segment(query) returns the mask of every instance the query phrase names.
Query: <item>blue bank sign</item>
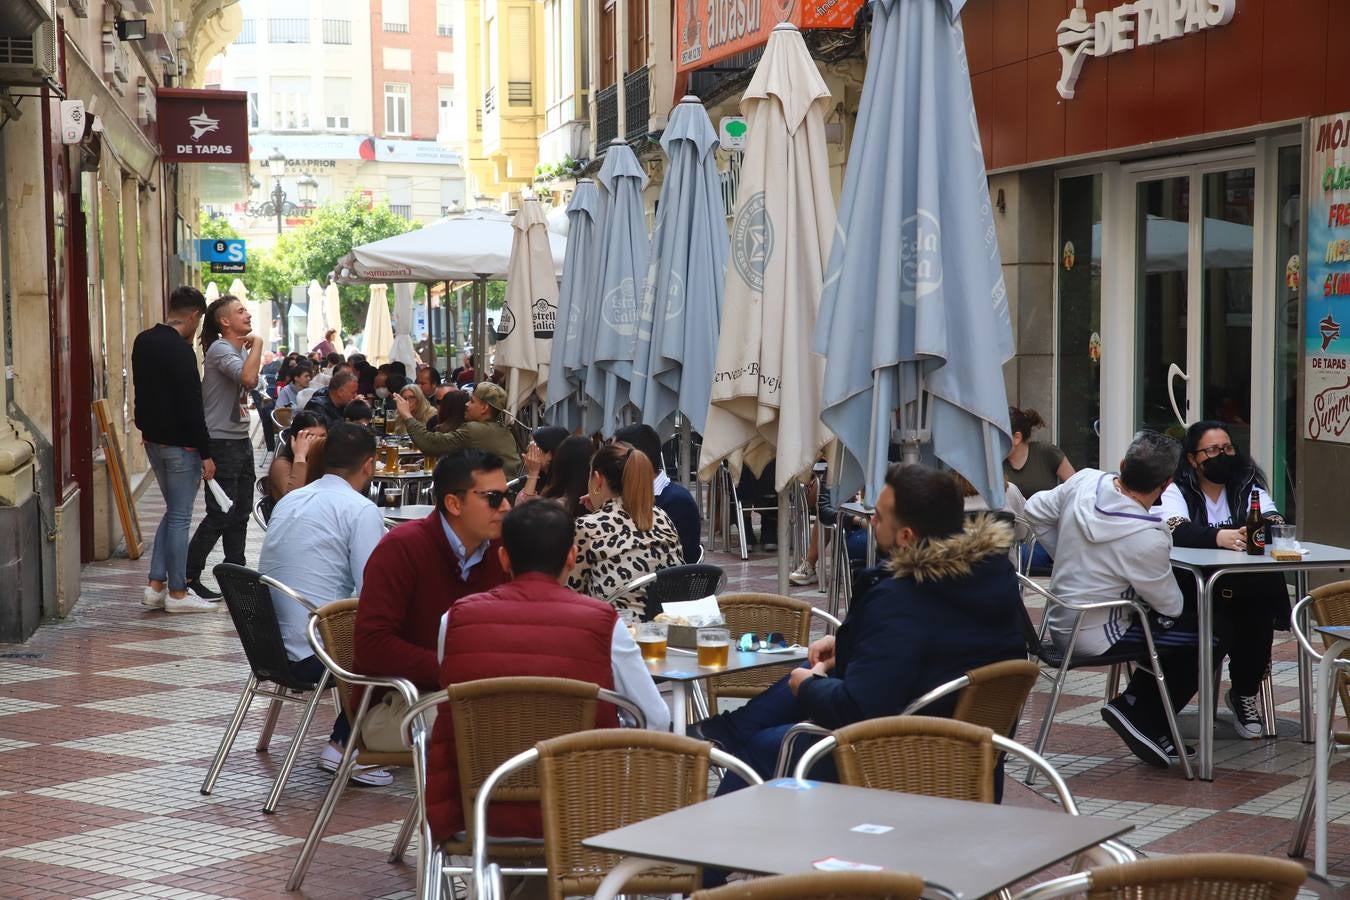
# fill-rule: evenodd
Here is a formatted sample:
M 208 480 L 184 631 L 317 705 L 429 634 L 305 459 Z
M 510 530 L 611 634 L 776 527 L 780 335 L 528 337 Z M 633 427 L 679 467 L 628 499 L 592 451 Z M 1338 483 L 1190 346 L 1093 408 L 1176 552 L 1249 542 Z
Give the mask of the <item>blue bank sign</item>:
M 199 244 L 199 252 L 201 261 L 209 263 L 211 273 L 242 273 L 246 271 L 246 252 L 245 241 L 241 239 L 200 239 Z

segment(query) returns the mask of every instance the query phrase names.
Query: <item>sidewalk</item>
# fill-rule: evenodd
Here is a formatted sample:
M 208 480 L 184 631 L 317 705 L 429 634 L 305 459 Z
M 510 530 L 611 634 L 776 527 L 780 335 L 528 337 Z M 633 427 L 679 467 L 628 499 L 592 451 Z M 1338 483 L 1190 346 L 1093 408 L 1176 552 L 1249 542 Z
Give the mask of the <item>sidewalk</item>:
M 287 745 L 296 710 L 284 712 L 269 754 L 254 753 L 263 707 L 250 715 L 211 798 L 197 792 L 248 672 L 226 612 L 171 616 L 139 606 L 149 552 L 141 560 L 115 559 L 84 568 L 82 598 L 70 620 L 45 625 L 24 645 L 0 645 L 0 897 L 213 900 L 217 898 L 412 898 L 412 859 L 392 865 L 386 855 L 411 797 L 410 773 L 400 772 L 391 787 L 347 790 L 300 894 L 286 894 L 282 886 L 331 777 L 314 766 L 332 714 L 322 707 L 275 816 L 263 815 L 261 805 Z M 1312 750 L 1291 737 L 1273 741 L 1239 741 L 1220 723 L 1215 783 L 1191 782 L 1137 764 L 1098 717 L 1104 675 L 1090 671 L 1073 677 L 1050 741 L 1050 758 L 1066 774 L 1083 813 L 1123 818 L 1136 825 L 1125 841 L 1151 854 L 1223 850 L 1283 856 Z M 1350 766 L 1333 769 L 1331 867 L 1342 894 L 1350 894 Z M 775 561 L 762 557 L 746 562 L 718 553 L 711 560 L 728 569 L 730 590 L 775 590 Z M 1277 647 L 1276 682 L 1282 716 L 1298 715 L 1292 641 Z M 163 508 L 153 487 L 139 505 L 142 531 L 152 537 Z M 1023 806 L 1046 802 L 1011 781 L 1006 802 Z M 251 525 L 248 561 L 256 564 L 262 533 Z M 1027 718 L 1036 725 L 1046 695 L 1039 693 Z M 807 587 L 795 593 L 819 603 L 824 596 Z M 1035 730 L 1027 723 L 1018 738 L 1030 744 Z

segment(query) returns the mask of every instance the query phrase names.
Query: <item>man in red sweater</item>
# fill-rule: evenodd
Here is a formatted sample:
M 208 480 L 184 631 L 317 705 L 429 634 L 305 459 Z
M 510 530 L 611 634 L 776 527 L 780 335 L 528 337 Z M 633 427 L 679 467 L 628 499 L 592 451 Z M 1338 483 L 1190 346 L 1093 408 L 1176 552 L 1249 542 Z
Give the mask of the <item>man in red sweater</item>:
M 610 604 L 573 592 L 563 585 L 576 560 L 575 529 L 572 517 L 556 503 L 529 503 L 509 512 L 502 524 L 502 546 L 495 552 L 513 580 L 489 591 L 460 599 L 442 618 L 440 681 L 442 687 L 486 678 L 520 676 L 561 677 L 594 683 L 627 696 L 643 711 L 649 729 L 667 731 L 671 716 L 629 631 Z M 428 762 L 428 818 L 437 840 L 445 841 L 464 829 L 453 718 L 447 713 L 436 718 Z M 536 837 L 542 834 L 539 803 L 493 803 L 489 820 L 491 834 Z M 597 709 L 598 727 L 617 726 L 616 710 L 607 703 Z
M 355 629 L 355 666 L 360 675 L 404 677 L 426 692 L 438 689 L 437 638 L 441 616 L 460 598 L 490 590 L 508 580 L 494 543 L 500 537 L 507 485 L 501 457 L 468 448 L 441 457 L 432 476 L 437 509 L 423 520 L 409 522 L 387 533 L 370 556 L 365 569 Z M 404 706 L 393 693 L 373 700 L 360 730 L 364 742 L 372 751 L 397 752 L 404 749 L 399 728 Z

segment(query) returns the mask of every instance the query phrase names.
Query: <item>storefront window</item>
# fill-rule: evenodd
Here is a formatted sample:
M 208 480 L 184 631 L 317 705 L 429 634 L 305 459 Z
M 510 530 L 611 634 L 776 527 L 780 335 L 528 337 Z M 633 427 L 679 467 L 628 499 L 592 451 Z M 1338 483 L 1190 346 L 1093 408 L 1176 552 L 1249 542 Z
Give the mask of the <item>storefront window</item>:
M 1202 324 L 1203 417 L 1227 423 L 1231 437 L 1246 449 L 1251 450 L 1253 272 L 1255 169 L 1241 168 L 1204 175 L 1204 219 L 1202 225 L 1203 268 L 1202 283 L 1204 310 Z
M 1276 298 L 1275 369 L 1275 427 L 1273 465 L 1269 477 L 1271 490 L 1277 505 L 1292 522 L 1295 518 L 1295 483 L 1299 420 L 1299 406 L 1297 388 L 1301 351 L 1299 329 L 1299 297 L 1303 268 L 1299 253 L 1302 212 L 1301 183 L 1301 148 L 1295 145 L 1279 148 L 1277 166 L 1276 245 L 1274 294 Z
M 1101 267 L 1102 177 L 1097 174 L 1063 179 L 1059 183 L 1059 257 L 1056 267 L 1058 275 L 1058 344 L 1057 348 L 1058 430 L 1057 442 L 1076 468 L 1099 466 L 1100 368 L 1101 351 Z
M 1191 198 L 1189 175 L 1139 183 L 1137 215 L 1138 240 L 1137 263 L 1139 371 L 1138 375 L 1140 423 L 1142 427 L 1164 431 L 1172 430 L 1179 424 L 1169 396 L 1170 369 L 1173 364 L 1187 366 L 1188 233 Z M 1185 385 L 1178 380 L 1176 399 L 1182 415 L 1187 417 Z

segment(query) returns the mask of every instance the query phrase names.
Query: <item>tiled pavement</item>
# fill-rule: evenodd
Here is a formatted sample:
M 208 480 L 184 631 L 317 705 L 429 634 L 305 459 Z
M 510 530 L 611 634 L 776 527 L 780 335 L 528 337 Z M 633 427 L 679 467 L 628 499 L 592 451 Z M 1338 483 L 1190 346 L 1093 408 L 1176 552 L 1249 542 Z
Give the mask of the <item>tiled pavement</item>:
M 343 799 L 300 895 L 284 894 L 284 881 L 330 777 L 312 766 L 326 734 L 327 707 L 321 713 L 275 815 L 263 815 L 261 805 L 288 741 L 295 710 L 284 713 L 270 754 L 253 751 L 262 716 L 252 712 L 211 798 L 197 790 L 247 674 L 227 613 L 172 616 L 143 610 L 138 602 L 148 558 L 135 561 L 119 558 L 85 568 L 83 597 L 70 620 L 45 625 L 26 645 L 0 645 L 0 898 L 166 898 L 200 900 L 302 896 L 332 898 L 411 898 L 411 865 L 387 863 L 387 850 L 411 796 L 407 772 L 386 789 L 352 788 Z M 1217 777 L 1213 783 L 1191 782 L 1137 764 L 1097 716 L 1104 676 L 1087 672 L 1072 678 L 1051 738 L 1049 757 L 1065 773 L 1084 813 L 1126 819 L 1136 827 L 1126 842 L 1151 854 L 1225 850 L 1283 856 L 1311 754 L 1297 739 L 1239 742 L 1220 724 Z M 1350 897 L 1350 763 L 1332 770 L 1331 868 L 1341 894 Z M 774 560 L 760 555 L 747 563 L 722 555 L 712 556 L 729 570 L 732 589 L 774 590 Z M 1298 715 L 1292 641 L 1277 646 L 1277 701 L 1286 716 Z M 153 488 L 140 503 L 142 530 L 151 536 L 163 507 Z M 1024 805 L 1046 803 L 1019 783 L 1010 786 L 1006 803 Z M 251 527 L 248 560 L 256 562 L 261 534 Z M 1037 721 L 1046 695 L 1037 693 L 1029 721 Z M 807 588 L 800 595 L 819 602 L 821 595 Z M 1019 737 L 1034 740 L 1029 724 Z

